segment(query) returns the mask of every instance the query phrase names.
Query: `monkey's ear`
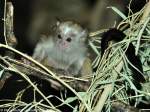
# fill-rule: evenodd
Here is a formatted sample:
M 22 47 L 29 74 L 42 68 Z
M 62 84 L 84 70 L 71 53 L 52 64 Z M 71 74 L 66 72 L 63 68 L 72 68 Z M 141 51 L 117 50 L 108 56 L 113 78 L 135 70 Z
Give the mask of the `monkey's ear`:
M 54 22 L 51 26 L 52 31 L 56 31 L 57 27 L 60 25 L 61 21 L 58 17 L 55 17 L 55 18 Z
M 89 33 L 87 29 L 84 29 L 81 33 L 80 38 L 81 36 L 80 40 L 83 42 L 85 42 L 87 40 Z
M 57 21 L 56 24 L 58 27 L 60 25 L 61 21 L 59 18 L 56 18 Z
M 58 22 L 57 20 L 56 25 L 59 26 L 61 22 L 59 20 Z
M 89 33 L 87 29 L 84 29 L 81 33 L 81 37 L 86 38 L 88 37 Z

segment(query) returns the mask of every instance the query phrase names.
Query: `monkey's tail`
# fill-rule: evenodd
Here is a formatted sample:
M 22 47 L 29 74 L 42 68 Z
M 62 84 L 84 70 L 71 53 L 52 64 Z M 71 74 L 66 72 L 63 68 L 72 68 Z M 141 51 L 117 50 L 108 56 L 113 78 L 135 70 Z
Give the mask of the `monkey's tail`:
M 108 42 L 114 40 L 112 41 L 118 42 L 123 40 L 126 36 L 124 33 L 115 28 L 113 28 L 109 30 L 102 35 L 101 44 L 101 55 L 102 57 L 105 51 L 108 47 Z
M 126 53 L 125 53 L 128 59 L 133 66 L 132 67 L 129 63 L 129 68 L 130 68 L 133 74 L 134 81 L 139 83 L 140 82 L 145 82 L 145 79 L 143 75 L 142 76 L 143 71 L 142 64 L 138 56 L 135 55 L 135 49 L 132 43 L 130 43 L 126 51 Z M 108 47 L 108 42 L 113 40 L 114 41 L 118 42 L 123 40 L 126 36 L 123 32 L 115 28 L 113 28 L 109 30 L 103 34 L 101 42 L 101 55 L 102 57 L 105 51 Z

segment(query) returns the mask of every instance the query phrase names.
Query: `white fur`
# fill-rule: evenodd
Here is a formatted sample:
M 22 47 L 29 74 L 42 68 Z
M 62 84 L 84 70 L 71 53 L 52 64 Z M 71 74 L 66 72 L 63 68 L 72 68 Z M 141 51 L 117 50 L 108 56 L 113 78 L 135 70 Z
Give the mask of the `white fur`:
M 75 34 L 75 37 L 73 37 L 71 42 L 69 43 L 68 41 L 68 48 L 64 48 L 64 50 L 58 40 L 57 35 L 53 36 L 55 37 L 50 37 L 46 40 L 44 40 L 38 43 L 35 49 L 33 56 L 33 58 L 39 61 L 40 62 L 44 59 L 46 58 L 48 61 L 49 65 L 55 67 L 53 68 L 57 68 L 65 70 L 70 72 L 74 74 L 78 74 L 80 70 L 87 55 L 87 49 L 85 44 L 85 39 L 86 41 L 88 32 L 84 32 L 87 30 L 85 30 L 79 26 L 80 25 L 69 23 L 71 22 L 63 22 L 61 25 L 61 22 L 58 26 L 58 29 L 60 29 L 60 32 L 56 32 L 59 33 L 61 32 L 62 37 L 64 40 L 69 37 L 72 32 Z M 69 26 L 69 24 L 73 24 L 72 25 Z M 84 41 L 82 41 L 83 39 Z

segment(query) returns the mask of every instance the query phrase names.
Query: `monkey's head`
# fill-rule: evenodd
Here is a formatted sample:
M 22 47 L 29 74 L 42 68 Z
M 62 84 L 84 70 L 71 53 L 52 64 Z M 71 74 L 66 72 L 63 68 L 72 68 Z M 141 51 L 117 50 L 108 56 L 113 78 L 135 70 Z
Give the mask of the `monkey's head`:
M 67 22 L 57 22 L 56 32 L 55 35 L 55 39 L 54 39 L 56 46 L 65 51 L 68 52 L 71 50 L 79 48 L 81 46 L 86 46 L 84 45 L 87 40 L 88 32 L 87 30 L 82 27 L 78 24 L 74 22 L 70 21 L 65 21 Z

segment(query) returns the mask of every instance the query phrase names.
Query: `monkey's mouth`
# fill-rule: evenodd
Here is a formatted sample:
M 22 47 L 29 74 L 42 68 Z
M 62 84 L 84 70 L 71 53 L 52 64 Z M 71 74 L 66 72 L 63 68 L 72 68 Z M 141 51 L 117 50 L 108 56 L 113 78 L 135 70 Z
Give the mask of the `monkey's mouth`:
M 69 46 L 66 44 L 59 44 L 59 48 L 60 50 L 64 50 L 68 49 Z
M 69 47 L 67 43 L 64 42 L 59 45 L 60 49 L 67 49 Z

